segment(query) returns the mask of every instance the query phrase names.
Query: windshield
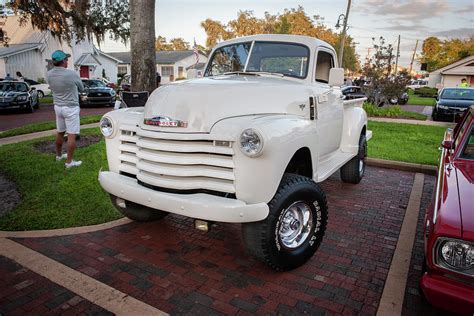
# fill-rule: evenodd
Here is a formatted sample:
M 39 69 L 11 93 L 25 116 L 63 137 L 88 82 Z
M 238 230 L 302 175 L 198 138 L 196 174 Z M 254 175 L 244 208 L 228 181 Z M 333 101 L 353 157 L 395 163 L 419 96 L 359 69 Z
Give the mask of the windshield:
M 83 80 L 83 84 L 87 86 L 88 87 L 106 87 L 106 86 L 102 81 L 98 80 Z
M 0 91 L 7 92 L 12 91 L 23 92 L 27 92 L 28 90 L 28 86 L 24 83 L 4 82 L 6 83 L 0 83 Z
M 474 101 L 474 89 L 444 89 L 440 97 L 440 99 L 459 100 L 470 100 Z
M 308 72 L 309 50 L 306 46 L 298 44 L 290 43 L 258 42 L 254 42 L 253 49 L 250 41 L 245 43 L 240 43 L 222 47 L 215 51 L 206 71 L 205 76 L 214 76 L 232 72 L 267 73 L 275 73 L 298 78 L 305 78 Z

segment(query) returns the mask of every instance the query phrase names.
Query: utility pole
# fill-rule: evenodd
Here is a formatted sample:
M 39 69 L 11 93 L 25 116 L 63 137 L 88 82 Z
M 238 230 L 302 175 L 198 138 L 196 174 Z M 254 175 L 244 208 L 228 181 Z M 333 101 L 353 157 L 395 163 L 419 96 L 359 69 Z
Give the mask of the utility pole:
M 339 67 L 343 68 L 343 63 L 342 65 L 343 60 L 343 56 L 345 40 L 347 25 L 350 8 L 351 4 L 351 0 L 348 0 L 348 3 L 345 16 L 344 17 L 343 30 L 342 28 L 340 43 L 339 53 L 338 60 Z
M 409 75 L 411 75 L 412 69 L 413 64 L 417 48 L 418 42 L 418 40 L 416 40 L 416 43 L 414 51 L 412 57 L 409 70 Z
M 398 62 L 400 50 L 400 35 L 398 36 L 397 53 L 396 57 L 395 72 L 395 76 L 397 75 L 398 69 Z

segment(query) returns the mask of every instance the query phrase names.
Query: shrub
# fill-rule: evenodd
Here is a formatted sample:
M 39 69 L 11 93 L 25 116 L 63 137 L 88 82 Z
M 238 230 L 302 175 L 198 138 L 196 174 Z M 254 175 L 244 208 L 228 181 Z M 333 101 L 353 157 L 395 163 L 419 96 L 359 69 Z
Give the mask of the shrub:
M 402 111 L 400 107 L 398 105 L 386 108 L 382 108 L 378 107 L 371 103 L 364 103 L 363 107 L 366 112 L 368 116 L 375 117 L 386 117 L 397 118 L 401 116 L 402 115 Z
M 416 94 L 422 97 L 430 97 L 434 98 L 437 96 L 438 92 L 439 91 L 435 88 L 427 87 L 423 87 L 415 89 L 415 94 Z

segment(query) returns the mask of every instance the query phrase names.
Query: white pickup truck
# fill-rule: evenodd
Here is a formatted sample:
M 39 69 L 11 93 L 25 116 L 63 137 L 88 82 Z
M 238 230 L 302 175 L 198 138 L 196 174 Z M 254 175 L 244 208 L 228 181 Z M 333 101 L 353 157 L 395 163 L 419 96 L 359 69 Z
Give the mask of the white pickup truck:
M 111 195 L 113 203 L 125 216 L 140 222 L 164 218 L 169 212 L 195 218 L 196 226 L 203 228 L 210 222 L 242 223 L 243 239 L 249 252 L 277 270 L 291 269 L 305 263 L 319 247 L 327 226 L 328 210 L 325 194 L 318 184 L 339 170 L 343 182 L 359 183 L 364 174 L 368 140 L 372 134 L 367 129 L 367 116 L 362 107 L 363 99 L 343 101 L 340 88 L 343 83 L 343 70 L 337 67 L 336 53 L 330 45 L 317 39 L 303 36 L 277 35 L 256 35 L 222 42 L 213 49 L 203 78 L 188 80 L 161 87 L 153 92 L 144 107 L 115 110 L 105 114 L 100 123 L 101 130 L 105 137 L 109 170 L 100 172 L 99 177 L 100 185 Z

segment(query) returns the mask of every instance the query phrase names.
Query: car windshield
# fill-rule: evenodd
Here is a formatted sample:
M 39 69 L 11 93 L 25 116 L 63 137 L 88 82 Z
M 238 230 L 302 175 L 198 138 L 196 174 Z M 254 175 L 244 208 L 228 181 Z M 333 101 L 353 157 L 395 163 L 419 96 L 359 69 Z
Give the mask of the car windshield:
M 471 131 L 467 138 L 466 143 L 463 150 L 462 151 L 460 157 L 466 159 L 474 160 L 474 125 L 472 128 L 471 126 Z
M 106 86 L 102 81 L 98 80 L 83 80 L 84 85 L 91 88 L 98 87 L 106 87 Z
M 474 101 L 474 89 L 444 89 L 440 97 L 441 99 L 458 100 L 470 100 Z
M 28 91 L 28 87 L 25 83 L 17 82 L 18 83 L 12 82 L 0 82 L 0 91 L 6 92 L 13 91 L 22 92 L 26 92 Z
M 298 44 L 290 43 L 255 42 L 252 49 L 252 42 L 246 42 L 225 46 L 220 48 L 215 51 L 208 65 L 205 76 L 213 76 L 235 72 L 260 73 L 270 73 L 299 78 L 305 78 L 308 72 L 309 50 L 306 46 Z

